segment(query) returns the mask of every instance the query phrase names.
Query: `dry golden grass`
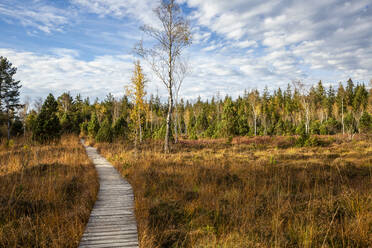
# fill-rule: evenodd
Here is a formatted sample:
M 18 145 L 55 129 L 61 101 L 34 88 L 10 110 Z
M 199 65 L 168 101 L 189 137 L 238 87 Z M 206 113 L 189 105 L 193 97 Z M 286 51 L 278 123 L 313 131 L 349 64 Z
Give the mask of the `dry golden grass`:
M 292 146 L 293 139 L 284 137 L 271 138 L 267 137 L 259 138 L 238 138 L 231 142 L 225 141 L 214 142 L 204 141 L 184 141 L 173 147 L 173 153 L 168 155 L 161 153 L 161 143 L 146 142 L 137 153 L 131 145 L 119 142 L 112 144 L 96 144 L 102 154 L 108 158 L 131 183 L 135 192 L 136 215 L 139 229 L 140 246 L 144 248 L 153 247 L 372 247 L 372 151 L 370 138 L 358 138 L 353 141 L 343 141 L 343 137 L 320 137 L 327 146 L 298 148 Z
M 93 166 L 86 155 L 84 150 L 76 136 L 64 136 L 59 144 L 39 145 L 21 139 L 15 140 L 14 145 L 6 147 L 4 142 L 0 149 L 0 247 L 77 247 L 87 222 L 96 197 L 98 186 L 97 176 Z

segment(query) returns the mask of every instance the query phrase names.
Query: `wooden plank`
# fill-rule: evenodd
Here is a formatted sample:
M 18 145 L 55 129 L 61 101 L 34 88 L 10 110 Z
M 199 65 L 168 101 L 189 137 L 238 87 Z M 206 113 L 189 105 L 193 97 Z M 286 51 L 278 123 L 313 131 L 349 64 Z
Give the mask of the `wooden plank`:
M 117 247 L 134 248 L 138 247 L 138 238 L 137 225 L 134 213 L 134 209 L 133 205 L 134 199 L 133 191 L 131 186 L 106 159 L 99 155 L 95 148 L 84 145 L 88 156 L 94 164 L 98 174 L 100 185 L 97 200 L 91 213 L 91 215 L 79 245 L 80 248 L 91 247 Z

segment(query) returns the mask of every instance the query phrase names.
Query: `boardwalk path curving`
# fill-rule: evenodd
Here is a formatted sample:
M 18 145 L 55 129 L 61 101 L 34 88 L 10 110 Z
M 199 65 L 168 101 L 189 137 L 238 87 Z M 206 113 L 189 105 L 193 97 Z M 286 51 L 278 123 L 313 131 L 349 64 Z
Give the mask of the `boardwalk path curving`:
M 123 247 L 130 248 L 138 247 L 137 223 L 135 218 L 133 205 L 134 199 L 132 188 L 131 186 L 106 159 L 99 155 L 95 148 L 84 145 L 88 156 L 93 161 L 99 176 L 100 187 L 97 200 L 91 213 L 90 218 L 85 231 L 79 245 L 80 248 L 90 247 L 94 248 L 113 247 Z

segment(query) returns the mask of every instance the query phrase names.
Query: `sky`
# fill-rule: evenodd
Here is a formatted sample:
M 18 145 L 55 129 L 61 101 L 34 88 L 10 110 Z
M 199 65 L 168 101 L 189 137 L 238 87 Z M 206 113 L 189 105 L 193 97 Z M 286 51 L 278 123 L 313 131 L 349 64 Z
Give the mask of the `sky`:
M 316 84 L 320 80 L 327 86 L 345 82 L 350 78 L 355 82 L 368 83 L 372 78 L 372 0 L 314 0 L 310 1 L 304 0 L 178 0 L 184 14 L 190 22 L 193 44 L 183 52 L 189 63 L 190 71 L 181 88 L 180 96 L 186 99 L 209 98 L 218 94 L 222 96 L 226 94 L 235 97 L 247 90 L 257 89 L 262 90 L 266 85 L 270 91 L 280 87 L 285 88 L 293 81 L 301 81 L 308 85 Z M 0 56 L 6 56 L 18 70 L 15 78 L 22 81 L 21 97 L 33 100 L 51 93 L 57 96 L 67 91 L 74 95 L 79 93 L 84 97 L 104 99 L 107 94 L 111 93 L 116 97 L 121 97 L 125 92 L 125 86 L 129 84 L 134 67 L 133 63 L 136 59 L 132 49 L 138 41 L 143 39 L 146 44 L 151 44 L 152 40 L 139 30 L 142 25 L 159 25 L 153 10 L 160 4 L 155 0 L 0 0 Z M 167 93 L 163 85 L 151 71 L 145 61 L 141 61 L 148 79 L 147 88 L 148 95 L 158 93 L 165 101 Z

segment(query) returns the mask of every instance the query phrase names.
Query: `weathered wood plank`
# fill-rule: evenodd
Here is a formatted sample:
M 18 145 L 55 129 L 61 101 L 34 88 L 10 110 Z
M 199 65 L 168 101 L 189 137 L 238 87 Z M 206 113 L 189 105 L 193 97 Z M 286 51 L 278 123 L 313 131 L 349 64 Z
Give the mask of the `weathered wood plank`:
M 102 248 L 105 247 L 118 247 L 133 248 L 138 247 L 138 240 L 137 225 L 133 207 L 134 197 L 131 185 L 128 183 L 106 159 L 99 155 L 95 148 L 91 147 L 85 146 L 87 154 L 95 165 L 99 177 L 100 187 L 97 200 L 95 204 L 85 231 L 79 245 L 79 248 L 92 247 Z

